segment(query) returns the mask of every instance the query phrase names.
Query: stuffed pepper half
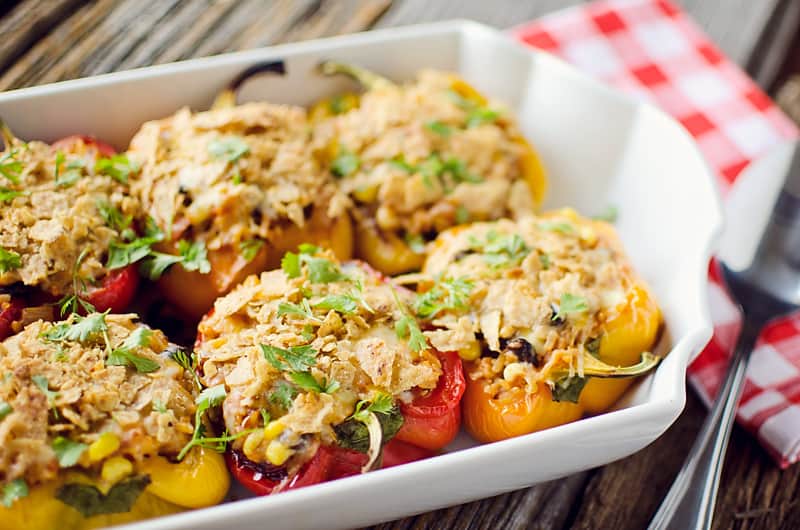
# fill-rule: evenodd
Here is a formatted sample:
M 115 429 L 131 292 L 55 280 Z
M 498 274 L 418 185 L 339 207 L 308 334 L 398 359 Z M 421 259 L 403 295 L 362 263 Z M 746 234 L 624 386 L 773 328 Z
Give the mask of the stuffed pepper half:
M 21 328 L 23 324 L 41 318 L 51 319 L 74 309 L 123 311 L 132 299 L 138 282 L 138 275 L 133 265 L 115 263 L 110 259 L 114 246 L 134 237 L 132 220 L 138 213 L 138 202 L 128 195 L 127 179 L 130 168 L 126 157 L 114 154 L 113 148 L 91 138 L 75 136 L 66 138 L 51 145 L 35 141 L 25 143 L 15 137 L 1 124 L 5 149 L 0 155 L 0 340 Z M 58 301 L 60 307 L 50 306 Z
M 542 200 L 546 185 L 545 176 L 536 154 L 521 134 L 508 111 L 488 101 L 467 83 L 451 73 L 423 69 L 414 82 L 399 85 L 352 65 L 326 62 L 319 65 L 324 75 L 345 74 L 355 78 L 367 90 L 359 96 L 347 94 L 320 102 L 311 109 L 315 151 L 337 181 L 341 190 L 349 195 L 355 206 L 352 212 L 357 227 L 356 254 L 382 272 L 392 275 L 419 269 L 424 261 L 424 246 L 441 231 L 454 225 L 531 213 Z
M 34 322 L 0 344 L 0 530 L 64 530 L 103 527 L 215 504 L 224 499 L 230 480 L 221 455 L 196 441 L 204 405 L 195 403 L 196 374 L 184 369 L 186 356 L 170 346 L 162 333 L 136 323 L 136 316 L 93 313 L 83 316 L 75 314 L 60 323 Z
M 529 217 L 516 222 L 506 220 L 450 229 L 438 237 L 426 262 L 424 275 L 436 281 L 423 282 L 415 311 L 436 329 L 425 333 L 434 348 L 458 351 L 467 364 L 467 389 L 463 401 L 464 426 L 476 439 L 486 442 L 521 435 L 578 419 L 583 413 L 598 413 L 610 407 L 630 384 L 630 377 L 642 374 L 656 365 L 659 359 L 650 353 L 661 327 L 661 314 L 645 283 L 634 273 L 614 229 L 608 223 L 581 218 L 571 210 L 561 210 L 537 217 Z
M 302 244 L 299 253 L 286 253 L 280 269 L 253 276 L 218 301 L 200 325 L 196 349 L 202 381 L 210 388 L 220 388 L 227 396 L 222 404 L 223 427 L 236 438 L 227 457 L 234 476 L 255 493 L 268 494 L 363 472 L 380 465 L 383 452 L 389 465 L 431 454 L 451 441 L 460 427 L 460 401 L 465 385 L 458 354 L 436 351 L 429 346 L 408 306 L 414 294 L 391 284 L 370 268 L 357 262 L 339 263 L 331 252 Z
M 340 196 L 310 155 L 309 128 L 304 108 L 253 102 L 235 107 L 230 98 L 222 97 L 212 110 L 194 113 L 186 107 L 167 119 L 145 123 L 131 142 L 129 156 L 142 166 L 133 186 L 146 212 L 165 235 L 164 241 L 156 246 L 155 260 L 149 261 L 145 271 L 152 280 L 161 277 L 161 287 L 165 296 L 189 315 L 198 318 L 208 311 L 217 297 L 224 294 L 250 274 L 277 267 L 284 252 L 305 241 L 311 241 L 331 247 L 342 259 L 350 256 L 352 244 L 350 221 L 346 213 L 346 198 Z

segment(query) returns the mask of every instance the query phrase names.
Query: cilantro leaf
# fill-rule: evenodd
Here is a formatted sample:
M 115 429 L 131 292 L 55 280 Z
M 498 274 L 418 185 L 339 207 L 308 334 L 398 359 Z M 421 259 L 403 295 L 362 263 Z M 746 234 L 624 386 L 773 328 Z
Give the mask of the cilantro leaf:
M 454 278 L 452 279 L 441 279 L 434 284 L 434 286 L 427 291 L 417 296 L 414 305 L 415 311 L 420 318 L 431 319 L 441 312 L 453 310 L 456 311 L 467 309 L 467 301 L 474 286 L 472 282 L 465 278 Z
M 425 124 L 425 128 L 436 134 L 443 137 L 449 137 L 452 131 L 451 127 L 437 120 L 433 120 L 435 121 L 430 121 Z
M 228 396 L 224 384 L 220 384 L 215 386 L 204 389 L 196 398 L 196 402 L 200 408 L 204 408 L 204 410 L 220 405 L 225 399 Z
M 281 302 L 278 307 L 277 317 L 289 314 L 297 315 L 316 322 L 321 322 L 321 319 L 314 315 L 307 299 L 303 299 L 300 305 L 288 302 Z
M 551 318 L 552 321 L 560 321 L 565 319 L 567 315 L 581 313 L 587 311 L 589 308 L 586 298 L 568 293 L 561 294 L 561 296 L 557 311 Z
M 278 381 L 276 384 L 275 390 L 270 394 L 268 398 L 270 402 L 278 405 L 288 411 L 291 407 L 293 400 L 297 393 L 296 388 L 286 381 Z
M 304 371 L 316 364 L 316 356 L 318 352 L 311 345 L 292 346 L 287 349 L 284 349 L 269 345 L 259 344 L 265 358 L 272 366 L 281 371 Z
M 397 155 L 388 161 L 388 164 L 401 170 L 409 174 L 415 173 L 416 169 L 413 165 L 409 164 L 405 159 L 404 155 L 402 153 Z
M 12 406 L 4 401 L 0 400 L 0 421 L 10 414 L 13 410 Z
M 481 242 L 473 238 L 470 242 L 473 249 L 480 251 L 483 255 L 484 261 L 494 268 L 506 267 L 519 265 L 530 252 L 531 250 L 522 238 L 517 234 L 499 234 L 493 230 L 488 232 L 485 241 Z
M 97 209 L 107 226 L 120 233 L 131 226 L 132 216 L 125 216 L 114 206 L 108 202 L 103 200 L 97 200 L 96 205 Z
M 23 169 L 23 163 L 16 159 L 18 151 L 17 149 L 12 149 L 0 155 L 0 175 L 1 175 L 14 184 L 19 184 L 21 173 Z
M 255 238 L 254 239 L 246 240 L 239 242 L 239 249 L 240 253 L 248 263 L 256 257 L 263 246 L 265 242 L 261 239 Z
M 427 347 L 427 340 L 421 331 L 417 322 L 411 315 L 405 314 L 395 323 L 395 329 L 396 333 L 399 338 L 408 338 L 408 344 L 412 351 L 419 352 L 425 350 Z
M 299 255 L 292 252 L 287 252 L 283 257 L 281 261 L 281 267 L 284 272 L 288 278 L 294 278 L 299 277 L 301 273 L 301 269 Z
M 338 155 L 333 161 L 331 165 L 331 170 L 334 175 L 338 177 L 346 177 L 354 173 L 359 169 L 361 162 L 358 156 L 352 152 L 344 148 L 340 148 Z
M 18 253 L 4 249 L 5 248 L 0 247 L 0 274 L 3 274 L 12 270 L 18 269 L 22 266 L 21 257 Z
M 3 487 L 0 502 L 5 508 L 10 508 L 16 500 L 26 497 L 30 493 L 26 482 L 23 479 L 19 478 L 10 482 Z
M 86 444 L 76 442 L 62 436 L 57 436 L 50 445 L 55 453 L 61 468 L 66 468 L 75 465 L 88 447 Z
M 108 158 L 99 158 L 95 164 L 95 172 L 107 175 L 123 184 L 128 184 L 129 176 L 139 171 L 140 168 L 138 163 L 130 159 L 124 154 L 115 154 Z
M 321 258 L 302 256 L 303 260 L 308 268 L 308 274 L 309 280 L 313 283 L 328 283 L 346 279 L 348 278 L 343 274 L 337 265 L 327 259 Z
M 60 150 L 56 152 L 55 171 L 54 173 L 56 186 L 61 187 L 68 187 L 72 185 L 80 179 L 82 175 L 81 171 L 78 169 L 84 167 L 80 164 L 76 165 L 72 162 L 68 163 L 66 167 L 67 171 L 62 173 L 61 168 L 65 161 L 65 154 Z
M 233 163 L 237 161 L 243 156 L 250 153 L 250 148 L 246 142 L 240 137 L 236 136 L 225 136 L 212 140 L 208 145 L 208 153 L 213 158 Z
M 367 414 L 371 412 L 379 414 L 387 414 L 391 413 L 394 407 L 394 400 L 391 395 L 381 392 L 380 392 L 370 400 L 362 400 L 357 403 L 354 413 L 349 417 L 365 423 Z
M 113 350 L 108 356 L 106 360 L 106 364 L 112 366 L 132 366 L 138 373 L 150 373 L 160 369 L 160 365 L 157 361 L 141 356 L 136 355 L 127 349 L 121 347 Z
M 53 401 L 58 397 L 58 392 L 49 390 L 49 383 L 46 377 L 42 375 L 35 375 L 31 377 L 32 382 L 44 393 L 48 401 L 49 406 L 52 407 L 53 405 Z
M 305 371 L 303 372 L 292 372 L 288 375 L 295 385 L 304 390 L 320 393 L 326 393 L 331 394 L 340 388 L 340 383 L 334 380 L 328 381 L 325 378 L 321 384 L 316 380 L 310 372 Z
M 73 341 L 84 342 L 96 334 L 106 332 L 108 328 L 105 319 L 108 311 L 101 313 L 94 313 L 84 317 L 76 314 L 71 322 L 67 322 L 55 325 L 51 329 L 44 333 L 44 337 L 51 341 Z
M 347 294 L 336 294 L 330 295 L 313 304 L 313 307 L 328 310 L 333 310 L 343 314 L 352 314 L 356 312 L 359 305 L 357 300 L 353 295 Z
M 538 255 L 541 266 L 543 270 L 547 270 L 550 268 L 550 264 L 551 264 L 549 255 L 545 253 L 541 253 Z
M 472 128 L 485 123 L 492 123 L 498 119 L 501 114 L 497 111 L 484 107 L 480 107 L 472 110 L 468 113 L 466 125 L 467 128 Z
M 158 280 L 169 267 L 175 264 L 183 261 L 182 257 L 153 251 L 148 250 L 149 256 L 140 264 L 140 272 L 152 281 Z
M 109 246 L 107 262 L 106 267 L 111 270 L 122 268 L 135 263 L 144 259 L 151 254 L 151 245 L 155 242 L 147 238 L 140 238 L 128 243 L 111 242 Z
M 186 270 L 193 271 L 197 271 L 202 274 L 206 274 L 210 272 L 211 266 L 207 258 L 207 251 L 203 241 L 197 241 L 190 243 L 185 240 L 178 241 L 178 250 L 182 259 L 181 264 Z
M 0 203 L 9 203 L 15 198 L 21 196 L 30 194 L 26 191 L 18 191 L 3 187 L 0 187 Z

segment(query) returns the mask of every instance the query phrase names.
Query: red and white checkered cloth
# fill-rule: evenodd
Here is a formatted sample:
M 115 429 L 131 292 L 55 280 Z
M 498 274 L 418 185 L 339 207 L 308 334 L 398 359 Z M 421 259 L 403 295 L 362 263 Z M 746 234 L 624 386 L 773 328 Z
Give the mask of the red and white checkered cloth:
M 523 42 L 560 56 L 585 72 L 660 107 L 678 120 L 693 135 L 711 167 L 716 170 L 723 196 L 745 165 L 780 142 L 799 136 L 796 127 L 736 64 L 728 60 L 684 12 L 667 0 L 604 0 L 558 12 L 513 29 L 512 33 Z M 800 313 L 770 325 L 762 334 L 752 356 L 737 420 L 755 435 L 784 468 L 800 458 Z M 689 379 L 704 400 L 716 394 L 738 331 L 741 316 L 720 285 L 716 268 L 712 265 L 710 271 L 709 296 L 715 331 L 712 341 L 689 368 Z

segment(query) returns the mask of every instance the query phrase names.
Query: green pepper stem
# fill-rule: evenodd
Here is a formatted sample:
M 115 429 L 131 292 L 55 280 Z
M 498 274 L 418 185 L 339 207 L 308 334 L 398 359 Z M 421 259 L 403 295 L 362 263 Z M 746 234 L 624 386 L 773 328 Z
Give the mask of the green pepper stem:
M 642 352 L 640 362 L 634 365 L 625 367 L 619 367 L 610 365 L 589 354 L 584 354 L 584 376 L 590 376 L 600 378 L 618 378 L 633 377 L 641 375 L 649 371 L 659 364 L 661 357 L 655 355 L 650 352 Z
M 378 88 L 396 86 L 393 82 L 373 72 L 358 66 L 351 64 L 334 61 L 323 61 L 318 64 L 317 69 L 321 74 L 326 76 L 345 75 L 353 79 L 361 85 L 365 90 L 370 90 Z
M 281 75 L 286 75 L 286 68 L 283 60 L 258 63 L 246 69 L 230 82 L 229 85 L 218 94 L 211 106 L 212 110 L 235 107 L 237 99 L 237 93 L 245 81 L 256 75 L 264 73 L 271 73 Z

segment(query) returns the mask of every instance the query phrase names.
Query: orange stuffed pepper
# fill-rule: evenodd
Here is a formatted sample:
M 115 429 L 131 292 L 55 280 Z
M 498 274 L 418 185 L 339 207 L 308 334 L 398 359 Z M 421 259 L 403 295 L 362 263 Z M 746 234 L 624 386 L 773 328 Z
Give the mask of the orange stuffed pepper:
M 315 154 L 330 171 L 338 186 L 353 202 L 352 214 L 356 229 L 355 254 L 383 273 L 392 275 L 420 269 L 424 260 L 425 245 L 441 231 L 458 224 L 530 213 L 539 205 L 545 192 L 546 180 L 537 156 L 508 112 L 489 102 L 472 87 L 452 73 L 422 70 L 415 81 L 400 85 L 355 66 L 326 61 L 319 67 L 325 75 L 345 74 L 355 79 L 366 90 L 361 94 L 344 94 L 317 103 L 309 113 L 314 126 L 313 141 Z
M 489 442 L 529 433 L 573 421 L 588 413 L 598 413 L 608 409 L 632 382 L 632 377 L 643 374 L 659 362 L 649 351 L 655 344 L 661 325 L 661 313 L 646 285 L 633 271 L 613 228 L 608 223 L 581 218 L 574 211 L 565 209 L 515 222 L 505 220 L 454 228 L 439 235 L 424 266 L 424 277 L 437 280 L 420 283 L 422 294 L 417 304 L 417 314 L 426 318 L 432 330 L 426 334 L 435 348 L 458 351 L 466 362 L 467 387 L 463 402 L 463 421 L 468 432 L 479 441 Z

